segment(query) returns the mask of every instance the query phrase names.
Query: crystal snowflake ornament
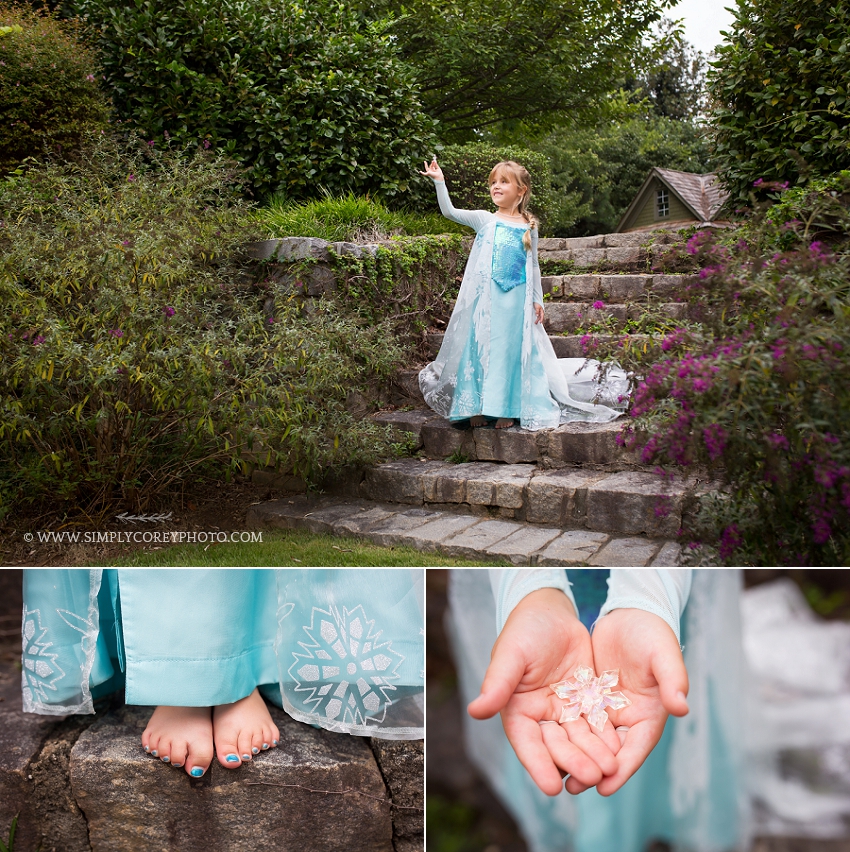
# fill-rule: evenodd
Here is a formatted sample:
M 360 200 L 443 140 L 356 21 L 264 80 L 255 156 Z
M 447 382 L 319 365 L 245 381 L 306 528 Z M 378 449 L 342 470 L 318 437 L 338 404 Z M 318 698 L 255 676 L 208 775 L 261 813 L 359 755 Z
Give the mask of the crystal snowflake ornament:
M 590 668 L 581 666 L 574 673 L 575 681 L 563 681 L 549 685 L 557 696 L 567 702 L 563 706 L 559 723 L 574 721 L 584 714 L 592 726 L 602 731 L 608 719 L 606 708 L 618 710 L 629 706 L 632 702 L 621 692 L 612 692 L 619 679 L 619 670 L 603 672 L 597 679 Z

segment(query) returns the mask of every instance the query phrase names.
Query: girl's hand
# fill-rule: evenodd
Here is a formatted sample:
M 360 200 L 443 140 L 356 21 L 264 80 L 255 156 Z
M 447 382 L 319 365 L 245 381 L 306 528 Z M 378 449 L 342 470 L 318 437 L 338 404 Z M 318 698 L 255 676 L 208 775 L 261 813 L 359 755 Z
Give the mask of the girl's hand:
M 486 719 L 500 711 L 505 732 L 520 761 L 541 790 L 551 797 L 559 794 L 564 787 L 562 777 L 566 773 L 582 790 L 620 772 L 616 756 L 620 742 L 613 725 L 607 725 L 602 736 L 597 735 L 583 718 L 563 725 L 557 724 L 563 703 L 548 685 L 572 677 L 578 665 L 592 665 L 591 641 L 587 630 L 578 619 L 568 598 L 558 589 L 544 588 L 527 595 L 512 611 L 493 648 L 491 659 L 479 696 L 469 705 L 468 711 L 474 718 Z
M 597 621 L 594 627 L 592 645 L 596 672 L 619 669 L 619 687 L 632 701 L 631 705 L 619 711 L 608 711 L 612 722 L 621 729 L 617 731 L 623 742 L 617 756 L 618 766 L 617 774 L 609 775 L 596 784 L 598 794 L 608 796 L 617 791 L 638 769 L 661 738 L 668 715 L 683 716 L 687 714 L 688 677 L 678 642 L 672 630 L 659 616 L 637 609 L 626 608 L 615 610 Z M 577 794 L 587 788 L 576 777 L 567 780 L 567 791 Z
M 430 164 L 425 161 L 425 171 L 420 171 L 420 174 L 431 178 L 438 181 L 444 181 L 444 176 L 442 170 L 437 162 L 436 158 L 435 156 Z
M 536 317 L 535 324 L 541 324 L 544 320 L 544 309 L 542 305 L 535 302 L 533 305 Z

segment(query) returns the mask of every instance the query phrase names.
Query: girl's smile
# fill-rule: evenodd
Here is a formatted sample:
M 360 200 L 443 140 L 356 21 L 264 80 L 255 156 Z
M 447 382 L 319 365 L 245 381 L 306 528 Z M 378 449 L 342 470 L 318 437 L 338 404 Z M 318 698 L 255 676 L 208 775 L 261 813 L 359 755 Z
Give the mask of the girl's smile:
M 513 217 L 517 215 L 517 209 L 525 191 L 515 184 L 506 173 L 501 173 L 494 176 L 490 184 L 490 195 L 500 214 Z

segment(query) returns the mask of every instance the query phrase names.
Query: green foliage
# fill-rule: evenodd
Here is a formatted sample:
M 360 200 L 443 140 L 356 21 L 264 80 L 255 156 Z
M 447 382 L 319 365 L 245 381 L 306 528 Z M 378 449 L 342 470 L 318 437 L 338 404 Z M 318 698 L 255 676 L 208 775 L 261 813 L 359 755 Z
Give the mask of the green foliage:
M 469 144 L 448 146 L 440 152 L 439 159 L 453 203 L 456 207 L 466 209 L 494 209 L 489 192 L 489 174 L 496 163 L 503 160 L 513 160 L 524 166 L 531 176 L 531 195 L 530 208 L 541 220 L 544 227 L 554 203 L 549 163 L 546 156 L 526 148 L 508 145 L 497 145 L 485 142 L 478 142 Z
M 646 116 L 589 128 L 558 128 L 537 145 L 539 151 L 551 159 L 553 196 L 557 201 L 546 229 L 553 236 L 580 236 L 613 232 L 652 167 L 670 168 L 701 173 L 712 170 L 708 146 L 700 129 L 691 121 L 652 116 Z
M 714 109 L 711 119 L 720 174 L 736 201 L 747 201 L 756 180 L 802 183 L 810 177 L 826 176 L 847 166 L 850 137 L 850 101 L 847 94 L 850 77 L 850 9 L 846 4 L 822 0 L 800 3 L 789 0 L 738 0 L 735 18 L 727 43 L 720 46 L 708 77 Z
M 158 151 L 140 142 L 132 149 L 103 136 L 85 165 L 34 167 L 14 183 L 0 184 L 0 295 L 5 309 L 0 320 L 0 495 L 19 502 L 43 501 L 92 514 L 119 504 L 141 510 L 171 488 L 203 474 L 221 475 L 255 461 L 317 481 L 328 468 L 379 459 L 394 452 L 388 430 L 349 410 L 348 399 L 353 392 L 372 400 L 395 367 L 399 353 L 384 322 L 366 323 L 327 299 L 308 315 L 286 289 L 251 289 L 240 253 L 245 242 L 259 235 L 230 165 L 207 152 Z
M 436 213 L 415 213 L 403 211 L 392 211 L 378 201 L 351 193 L 340 197 L 326 196 L 322 199 L 303 203 L 274 199 L 257 213 L 258 219 L 268 237 L 304 236 L 323 239 L 333 242 L 382 240 L 392 236 L 459 233 L 465 229 Z
M 431 125 L 422 112 L 410 70 L 398 59 L 396 45 L 380 21 L 364 26 L 351 9 L 332 0 L 300 4 L 295 0 L 145 0 L 117 5 L 109 0 L 75 0 L 73 8 L 95 26 L 106 79 L 120 116 L 158 145 L 164 137 L 194 145 L 203 139 L 247 167 L 247 175 L 255 191 L 264 196 L 276 193 L 298 200 L 317 196 L 321 187 L 337 195 L 350 191 L 388 199 L 406 192 L 412 166 L 429 148 Z
M 109 112 L 108 105 L 97 84 L 98 70 L 95 55 L 81 42 L 79 27 L 73 23 L 60 21 L 53 15 L 23 7 L 0 5 L 0 174 L 11 171 L 27 157 L 45 154 L 75 156 L 85 132 L 105 127 Z
M 368 0 L 360 0 L 359 7 L 367 18 L 394 16 L 396 20 L 390 31 L 397 37 L 402 57 L 415 69 L 427 113 L 440 121 L 442 141 L 457 143 L 473 141 L 480 129 L 507 122 L 522 121 L 539 127 L 563 116 L 583 124 L 605 111 L 608 94 L 616 88 L 643 49 L 642 40 L 668 3 L 664 0 L 623 3 L 619 0 L 578 0 L 568 3 L 542 3 L 537 0 Z
M 14 840 L 17 828 L 18 816 L 16 815 L 12 820 L 9 831 L 8 837 L 5 842 L 0 838 L 0 852 L 14 852 Z
M 720 236 L 707 231 L 694 234 L 687 249 L 703 263 L 699 279 L 686 289 L 692 323 L 672 330 L 644 352 L 613 347 L 611 352 L 625 368 L 643 377 L 633 395 L 630 446 L 640 449 L 643 462 L 703 467 L 709 479 L 725 483 L 726 488 L 703 508 L 695 539 L 717 544 L 718 558 L 731 564 L 845 565 L 850 557 L 850 449 L 846 427 L 850 411 L 850 175 L 849 171 L 784 194 L 782 201 L 736 230 Z

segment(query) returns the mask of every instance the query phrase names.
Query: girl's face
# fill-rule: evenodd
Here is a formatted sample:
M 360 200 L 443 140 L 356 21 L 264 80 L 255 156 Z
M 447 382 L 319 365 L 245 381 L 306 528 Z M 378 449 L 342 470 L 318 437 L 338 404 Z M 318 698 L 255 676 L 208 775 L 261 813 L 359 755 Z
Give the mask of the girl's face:
M 501 211 L 511 213 L 515 212 L 524 194 L 525 190 L 512 180 L 509 174 L 503 171 L 499 171 L 492 178 L 490 184 L 490 193 L 492 201 Z

